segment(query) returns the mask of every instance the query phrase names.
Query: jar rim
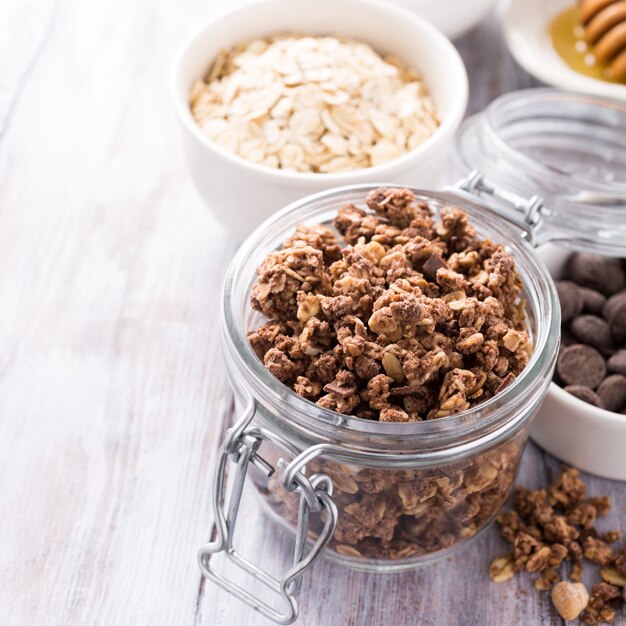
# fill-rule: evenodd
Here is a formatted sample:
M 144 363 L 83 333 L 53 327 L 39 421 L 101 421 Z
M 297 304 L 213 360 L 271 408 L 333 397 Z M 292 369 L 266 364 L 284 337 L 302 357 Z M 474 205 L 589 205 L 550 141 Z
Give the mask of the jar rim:
M 475 227 L 477 221 L 489 223 L 490 234 L 497 234 L 507 249 L 514 249 L 514 257 L 537 319 L 534 349 L 529 362 L 516 379 L 497 395 L 457 415 L 410 423 L 387 423 L 341 414 L 322 407 L 298 395 L 271 374 L 253 350 L 247 338 L 243 312 L 248 294 L 243 283 L 252 281 L 258 265 L 253 259 L 264 256 L 288 237 L 282 234 L 302 222 L 320 223 L 310 219 L 332 209 L 327 206 L 362 202 L 368 192 L 386 184 L 360 184 L 332 189 L 305 197 L 287 206 L 265 221 L 241 246 L 227 270 L 222 297 L 222 322 L 226 364 L 237 391 L 243 388 L 269 410 L 286 427 L 294 427 L 306 433 L 314 443 L 331 441 L 356 449 L 389 450 L 390 442 L 407 453 L 425 451 L 460 444 L 465 440 L 472 442 L 501 427 L 512 428 L 519 422 L 519 409 L 526 394 L 533 398 L 535 391 L 546 392 L 550 382 L 560 334 L 558 297 L 554 285 L 541 261 L 521 235 L 500 216 L 487 206 L 449 192 L 426 191 L 408 187 L 419 198 L 442 204 L 453 202 L 468 213 Z

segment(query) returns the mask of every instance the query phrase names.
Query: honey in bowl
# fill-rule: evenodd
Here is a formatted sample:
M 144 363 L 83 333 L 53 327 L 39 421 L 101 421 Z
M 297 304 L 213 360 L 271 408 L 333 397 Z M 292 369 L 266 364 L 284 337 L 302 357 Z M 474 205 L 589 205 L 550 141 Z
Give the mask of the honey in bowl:
M 549 29 L 553 47 L 568 66 L 579 73 L 599 80 L 626 85 L 626 0 L 583 0 L 581 4 L 575 4 L 556 16 L 551 23 Z

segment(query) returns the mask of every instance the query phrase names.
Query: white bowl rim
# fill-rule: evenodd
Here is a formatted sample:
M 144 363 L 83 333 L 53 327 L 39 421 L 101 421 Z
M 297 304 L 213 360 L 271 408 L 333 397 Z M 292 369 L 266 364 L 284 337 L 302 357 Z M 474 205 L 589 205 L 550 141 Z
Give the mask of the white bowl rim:
M 586 417 L 597 421 L 602 420 L 608 425 L 622 426 L 626 427 L 626 415 L 624 415 L 598 407 L 583 401 L 568 392 L 563 388 L 553 381 L 550 387 L 550 391 L 555 394 L 558 399 L 568 405 L 573 409 L 587 413 Z
M 314 181 L 324 182 L 336 186 L 344 184 L 361 182 L 363 178 L 382 177 L 427 151 L 434 143 L 456 131 L 466 112 L 469 94 L 469 83 L 466 69 L 463 60 L 453 44 L 438 29 L 423 18 L 405 8 L 389 4 L 379 0 L 342 0 L 357 5 L 374 7 L 395 14 L 403 20 L 412 23 L 436 41 L 440 51 L 448 55 L 450 63 L 455 65 L 460 83 L 456 85 L 457 96 L 454 100 L 451 113 L 422 144 L 398 157 L 376 166 L 338 173 L 314 173 L 294 172 L 257 164 L 224 149 L 204 134 L 192 115 L 187 100 L 179 96 L 177 87 L 181 66 L 189 49 L 205 32 L 230 15 L 244 11 L 251 6 L 270 3 L 275 0 L 247 0 L 215 13 L 199 28 L 184 41 L 175 57 L 170 76 L 170 92 L 177 115 L 186 130 L 200 143 L 206 148 L 236 166 L 245 168 L 260 174 L 284 180 L 309 182 Z
M 529 30 L 520 28 L 515 31 L 513 24 L 513 13 L 522 5 L 520 0 L 509 0 L 500 16 L 500 21 L 507 46 L 511 54 L 517 62 L 524 70 L 542 83 L 564 90 L 575 91 L 600 97 L 612 98 L 623 101 L 626 94 L 626 86 L 616 83 L 606 82 L 577 72 L 571 68 L 563 61 L 554 69 L 551 64 L 542 63 L 541 55 L 536 53 L 530 54 L 525 51 L 530 48 L 518 45 L 514 32 L 524 32 L 527 41 Z

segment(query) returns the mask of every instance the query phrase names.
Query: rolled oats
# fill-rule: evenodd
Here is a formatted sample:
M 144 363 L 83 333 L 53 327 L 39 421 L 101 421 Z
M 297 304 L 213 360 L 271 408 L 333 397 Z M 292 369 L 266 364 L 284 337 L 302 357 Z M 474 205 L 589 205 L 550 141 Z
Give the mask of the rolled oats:
M 189 94 L 189 103 L 194 118 L 209 138 L 225 149 L 251 161 L 275 168 L 301 172 L 335 173 L 370 167 L 386 162 L 414 149 L 431 136 L 439 124 L 434 107 L 420 76 L 396 58 L 383 58 L 366 44 L 329 37 L 301 37 L 293 35 L 278 35 L 265 40 L 257 40 L 221 52 L 206 76 L 193 84 Z

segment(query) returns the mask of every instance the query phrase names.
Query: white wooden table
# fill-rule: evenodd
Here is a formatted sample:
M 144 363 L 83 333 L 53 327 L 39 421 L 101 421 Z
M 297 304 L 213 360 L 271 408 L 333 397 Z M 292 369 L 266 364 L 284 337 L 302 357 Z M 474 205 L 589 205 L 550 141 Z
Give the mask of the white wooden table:
M 147 1 L 5 0 L 0 5 L 0 625 L 5 626 L 167 626 L 174 625 L 251 626 L 268 622 L 202 580 L 196 564 L 196 549 L 208 537 L 210 461 L 231 410 L 231 394 L 224 378 L 217 327 L 219 286 L 236 244 L 205 211 L 186 174 L 167 91 L 168 66 L 180 41 L 220 0 Z M 300 623 L 314 626 L 403 624 L 470 625 L 543 624 L 559 622 L 546 597 L 536 594 L 524 578 L 501 586 L 488 583 L 487 563 L 504 548 L 494 528 L 465 553 L 420 572 L 381 577 L 349 572 L 322 561 L 303 582 Z M 473 113 L 501 92 L 531 84 L 510 60 L 493 19 L 458 43 L 470 70 Z M 240 546 L 278 573 L 287 563 L 292 545 L 247 502 Z M 531 446 L 526 453 L 520 480 L 535 486 L 556 463 Z M 626 514 L 626 486 L 591 478 L 591 491 L 611 494 L 617 504 L 605 527 L 616 527 Z

